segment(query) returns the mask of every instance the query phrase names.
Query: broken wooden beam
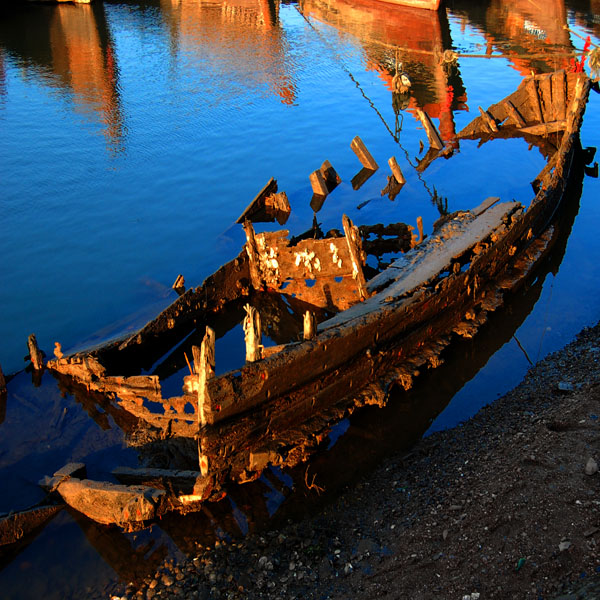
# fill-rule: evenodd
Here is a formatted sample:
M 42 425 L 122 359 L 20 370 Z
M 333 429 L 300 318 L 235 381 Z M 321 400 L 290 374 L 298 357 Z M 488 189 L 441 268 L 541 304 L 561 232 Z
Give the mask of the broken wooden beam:
M 0 516 L 0 547 L 6 545 L 15 543 L 50 519 L 59 511 L 63 508 L 62 505 L 48 505 L 37 507 L 22 511 L 12 512 L 7 515 Z
M 480 106 L 478 106 L 482 118 L 492 132 L 494 133 L 498 132 L 498 128 L 497 124 L 495 120 L 490 113 L 485 110 Z
M 215 332 L 211 327 L 206 327 L 206 331 L 202 341 L 200 350 L 198 351 L 197 347 L 193 346 L 194 362 L 194 366 L 198 379 L 198 405 L 197 412 L 199 429 L 205 426 L 207 422 L 207 414 L 211 409 L 210 396 L 208 390 L 208 381 L 215 376 Z M 209 467 L 208 458 L 202 451 L 202 440 L 199 435 L 198 442 L 198 450 L 199 466 L 202 476 L 207 476 Z
M 250 221 L 246 220 L 243 225 L 247 241 L 245 246 L 249 260 L 249 267 L 251 283 L 255 290 L 261 289 L 262 285 L 262 278 L 260 272 L 260 260 L 256 242 L 254 229 Z
M 364 167 L 373 171 L 376 171 L 379 167 L 377 163 L 368 150 L 360 137 L 356 136 L 351 143 L 351 148 L 357 156 Z
M 171 287 L 181 295 L 185 290 L 185 282 L 184 278 L 182 274 L 179 274 Z
M 309 175 L 309 178 L 312 188 L 314 194 L 319 196 L 326 197 L 329 192 L 323 175 L 320 170 L 316 170 Z
M 39 370 L 43 369 L 43 354 L 39 348 L 37 342 L 35 334 L 29 334 L 28 341 L 29 357 L 33 366 L 34 370 Z
M 256 362 L 262 358 L 262 340 L 260 315 L 256 309 L 247 303 L 244 307 L 246 314 L 243 323 L 243 327 L 245 336 L 246 352 L 246 362 Z
M 73 462 L 67 464 L 55 472 L 52 477 L 46 476 L 39 481 L 38 485 L 50 493 L 54 492 L 61 483 L 72 477 L 76 477 L 80 479 L 86 477 L 86 467 L 84 463 Z
M 406 181 L 401 169 L 397 162 L 395 156 L 392 156 L 388 161 L 390 168 L 395 179 L 398 184 L 403 185 L 407 182 Z
M 356 282 L 358 287 L 359 295 L 362 301 L 369 296 L 366 289 L 366 282 L 362 267 L 363 262 L 361 240 L 358 228 L 354 226 L 351 220 L 345 215 L 343 215 L 343 226 L 347 244 L 352 263 L 352 276 Z
M 242 213 L 235 223 L 243 223 L 247 220 L 252 220 L 252 216 L 263 208 L 264 208 L 265 198 L 276 193 L 278 188 L 276 181 L 272 176 L 267 183 L 259 192 Z
M 526 121 L 514 105 L 509 99 L 504 102 L 504 106 L 517 127 L 521 128 L 526 126 Z
M 421 109 L 417 109 L 417 116 L 421 122 L 426 132 L 430 146 L 438 150 L 442 150 L 444 146 L 443 140 L 440 135 L 428 114 Z
M 313 339 L 316 333 L 316 326 L 317 326 L 315 313 L 310 311 L 305 311 L 303 319 L 303 339 L 308 340 Z

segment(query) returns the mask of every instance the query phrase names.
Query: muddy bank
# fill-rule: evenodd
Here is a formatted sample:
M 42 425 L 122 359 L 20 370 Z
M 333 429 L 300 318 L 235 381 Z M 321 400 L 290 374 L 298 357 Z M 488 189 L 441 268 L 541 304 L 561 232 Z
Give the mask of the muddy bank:
M 130 598 L 180 597 L 185 598 L 349 598 L 516 598 L 595 597 L 600 570 L 600 495 L 600 478 L 594 463 L 600 460 L 600 325 L 582 331 L 574 342 L 535 365 L 516 389 L 486 408 L 462 426 L 434 434 L 418 443 L 409 454 L 392 456 L 313 517 L 231 543 L 219 543 L 213 548 L 200 548 L 193 560 L 166 563 L 141 585 L 115 590 L 114 595 Z M 583 595 L 570 593 L 577 588 Z

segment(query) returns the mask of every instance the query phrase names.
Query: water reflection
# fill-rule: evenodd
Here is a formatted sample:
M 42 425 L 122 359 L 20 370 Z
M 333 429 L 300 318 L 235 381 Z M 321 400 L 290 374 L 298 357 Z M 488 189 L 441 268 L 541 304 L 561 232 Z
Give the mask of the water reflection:
M 285 38 L 279 23 L 279 2 L 275 0 L 226 0 L 222 2 L 211 0 L 160 0 L 162 17 L 169 31 L 171 52 L 177 55 L 185 55 L 192 65 L 199 69 L 216 69 L 215 76 L 231 81 L 231 90 L 224 86 L 223 93 L 235 93 L 235 88 L 241 84 L 258 92 L 265 84 L 271 92 L 278 95 L 282 103 L 290 105 L 295 102 L 297 93 L 293 78 L 289 72 L 289 63 Z
M 299 6 L 304 15 L 355 35 L 363 46 L 366 69 L 376 71 L 388 91 L 393 92 L 393 78 L 400 68 L 408 74 L 413 83 L 409 90 L 392 95 L 393 108 L 397 118 L 395 134 L 399 136 L 402 123 L 397 119 L 401 110 L 424 109 L 431 117 L 440 119 L 440 133 L 445 141 L 451 140 L 455 134 L 454 111 L 466 109 L 466 91 L 456 64 L 452 61 L 444 61 L 444 51 L 452 48 L 449 22 L 445 11 L 427 11 L 366 0 L 299 0 Z
M 76 5 L 66 4 L 50 7 L 38 7 L 40 10 L 19 12 L 9 18 L 0 19 L 0 95 L 7 92 L 4 82 L 4 53 L 17 58 L 31 78 L 36 79 L 40 76 L 46 84 L 68 93 L 76 109 L 87 116 L 91 115 L 102 123 L 108 147 L 114 153 L 123 149 L 125 127 L 119 92 L 117 63 L 113 44 L 102 3 Z M 22 35 L 23 27 L 30 33 L 26 36 Z

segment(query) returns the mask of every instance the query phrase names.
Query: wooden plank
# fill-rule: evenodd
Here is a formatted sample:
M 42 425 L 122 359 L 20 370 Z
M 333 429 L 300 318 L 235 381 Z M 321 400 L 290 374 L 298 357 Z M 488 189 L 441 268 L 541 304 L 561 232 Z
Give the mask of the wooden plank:
M 396 181 L 399 185 L 403 185 L 407 182 L 398 163 L 394 155 L 388 161 L 389 166 Z
M 244 210 L 240 216 L 236 221 L 236 223 L 243 223 L 247 220 L 251 220 L 252 215 L 264 206 L 265 198 L 276 193 L 278 188 L 276 181 L 272 176 L 267 183 Z
M 538 83 L 535 78 L 531 78 L 528 83 L 527 88 L 528 93 L 531 107 L 535 116 L 535 120 L 539 123 L 543 123 L 544 120 L 541 107 L 539 94 L 538 89 Z
M 351 148 L 357 156 L 364 167 L 373 171 L 375 171 L 379 168 L 377 163 L 368 150 L 360 137 L 356 136 L 351 143 Z
M 568 102 L 567 96 L 565 72 L 564 70 L 556 71 L 552 76 L 552 97 L 554 109 L 554 116 L 557 121 L 566 120 L 566 110 Z
M 521 128 L 521 132 L 533 135 L 543 136 L 565 130 L 567 126 L 567 120 L 547 122 L 526 127 Z
M 328 195 L 329 191 L 326 184 L 324 177 L 320 170 L 316 170 L 309 175 L 310 182 L 312 187 L 313 193 L 320 196 L 325 197 Z
M 80 480 L 76 478 L 71 478 L 59 485 L 58 492 L 66 503 L 73 508 L 99 523 L 125 526 L 129 524 L 154 519 L 157 515 L 157 509 L 161 500 L 165 495 L 165 491 L 142 486 L 129 486 L 89 480 Z
M 417 109 L 417 116 L 423 125 L 425 129 L 429 142 L 430 146 L 438 150 L 443 149 L 444 145 L 443 141 L 440 135 L 432 121 L 427 113 L 420 109 Z
M 246 347 L 246 362 L 254 362 L 262 359 L 262 337 L 260 315 L 256 309 L 247 303 L 244 307 L 246 314 L 243 323 L 244 334 Z
M 498 127 L 495 121 L 491 115 L 480 106 L 479 107 L 479 111 L 481 115 L 491 132 L 496 133 L 498 132 Z
M 543 118 L 545 122 L 550 122 L 556 120 L 552 95 L 552 83 L 550 74 L 543 74 L 537 77 L 538 88 L 541 107 L 543 114 Z
M 343 215 L 343 225 L 346 241 L 350 255 L 352 264 L 352 276 L 356 281 L 361 299 L 365 299 L 369 296 L 366 290 L 366 281 L 362 270 L 363 261 L 360 235 L 357 228 L 353 225 L 351 220 L 345 215 Z
M 517 126 L 517 127 L 521 128 L 526 126 L 526 121 L 510 100 L 506 100 L 504 103 L 505 108 L 514 122 Z
M 245 246 L 248 256 L 249 261 L 250 277 L 252 285 L 255 290 L 258 290 L 262 288 L 262 279 L 259 266 L 260 260 L 253 227 L 249 220 L 245 220 L 243 226 L 247 241 Z
M 341 183 L 341 179 L 337 172 L 331 164 L 329 160 L 325 160 L 321 166 L 319 170 L 325 182 L 329 194 Z
M 15 512 L 5 516 L 0 516 L 0 547 L 17 542 L 50 519 L 59 511 L 64 507 L 58 505 L 50 505 L 46 506 L 42 506 L 23 511 Z

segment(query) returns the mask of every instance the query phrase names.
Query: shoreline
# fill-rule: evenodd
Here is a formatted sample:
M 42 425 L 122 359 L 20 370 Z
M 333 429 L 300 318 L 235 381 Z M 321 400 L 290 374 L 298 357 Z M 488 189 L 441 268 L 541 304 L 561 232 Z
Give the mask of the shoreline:
M 124 586 L 110 597 L 141 598 L 365 598 L 558 598 L 590 597 L 591 589 L 600 589 L 600 495 L 600 474 L 594 472 L 592 460 L 600 463 L 600 323 L 579 333 L 573 342 L 534 365 L 518 386 L 457 427 L 434 433 L 416 443 L 409 453 L 391 455 L 369 474 L 346 488 L 342 494 L 310 517 L 202 551 L 193 560 L 169 561 L 141 584 Z M 570 591 L 581 588 L 584 597 Z

